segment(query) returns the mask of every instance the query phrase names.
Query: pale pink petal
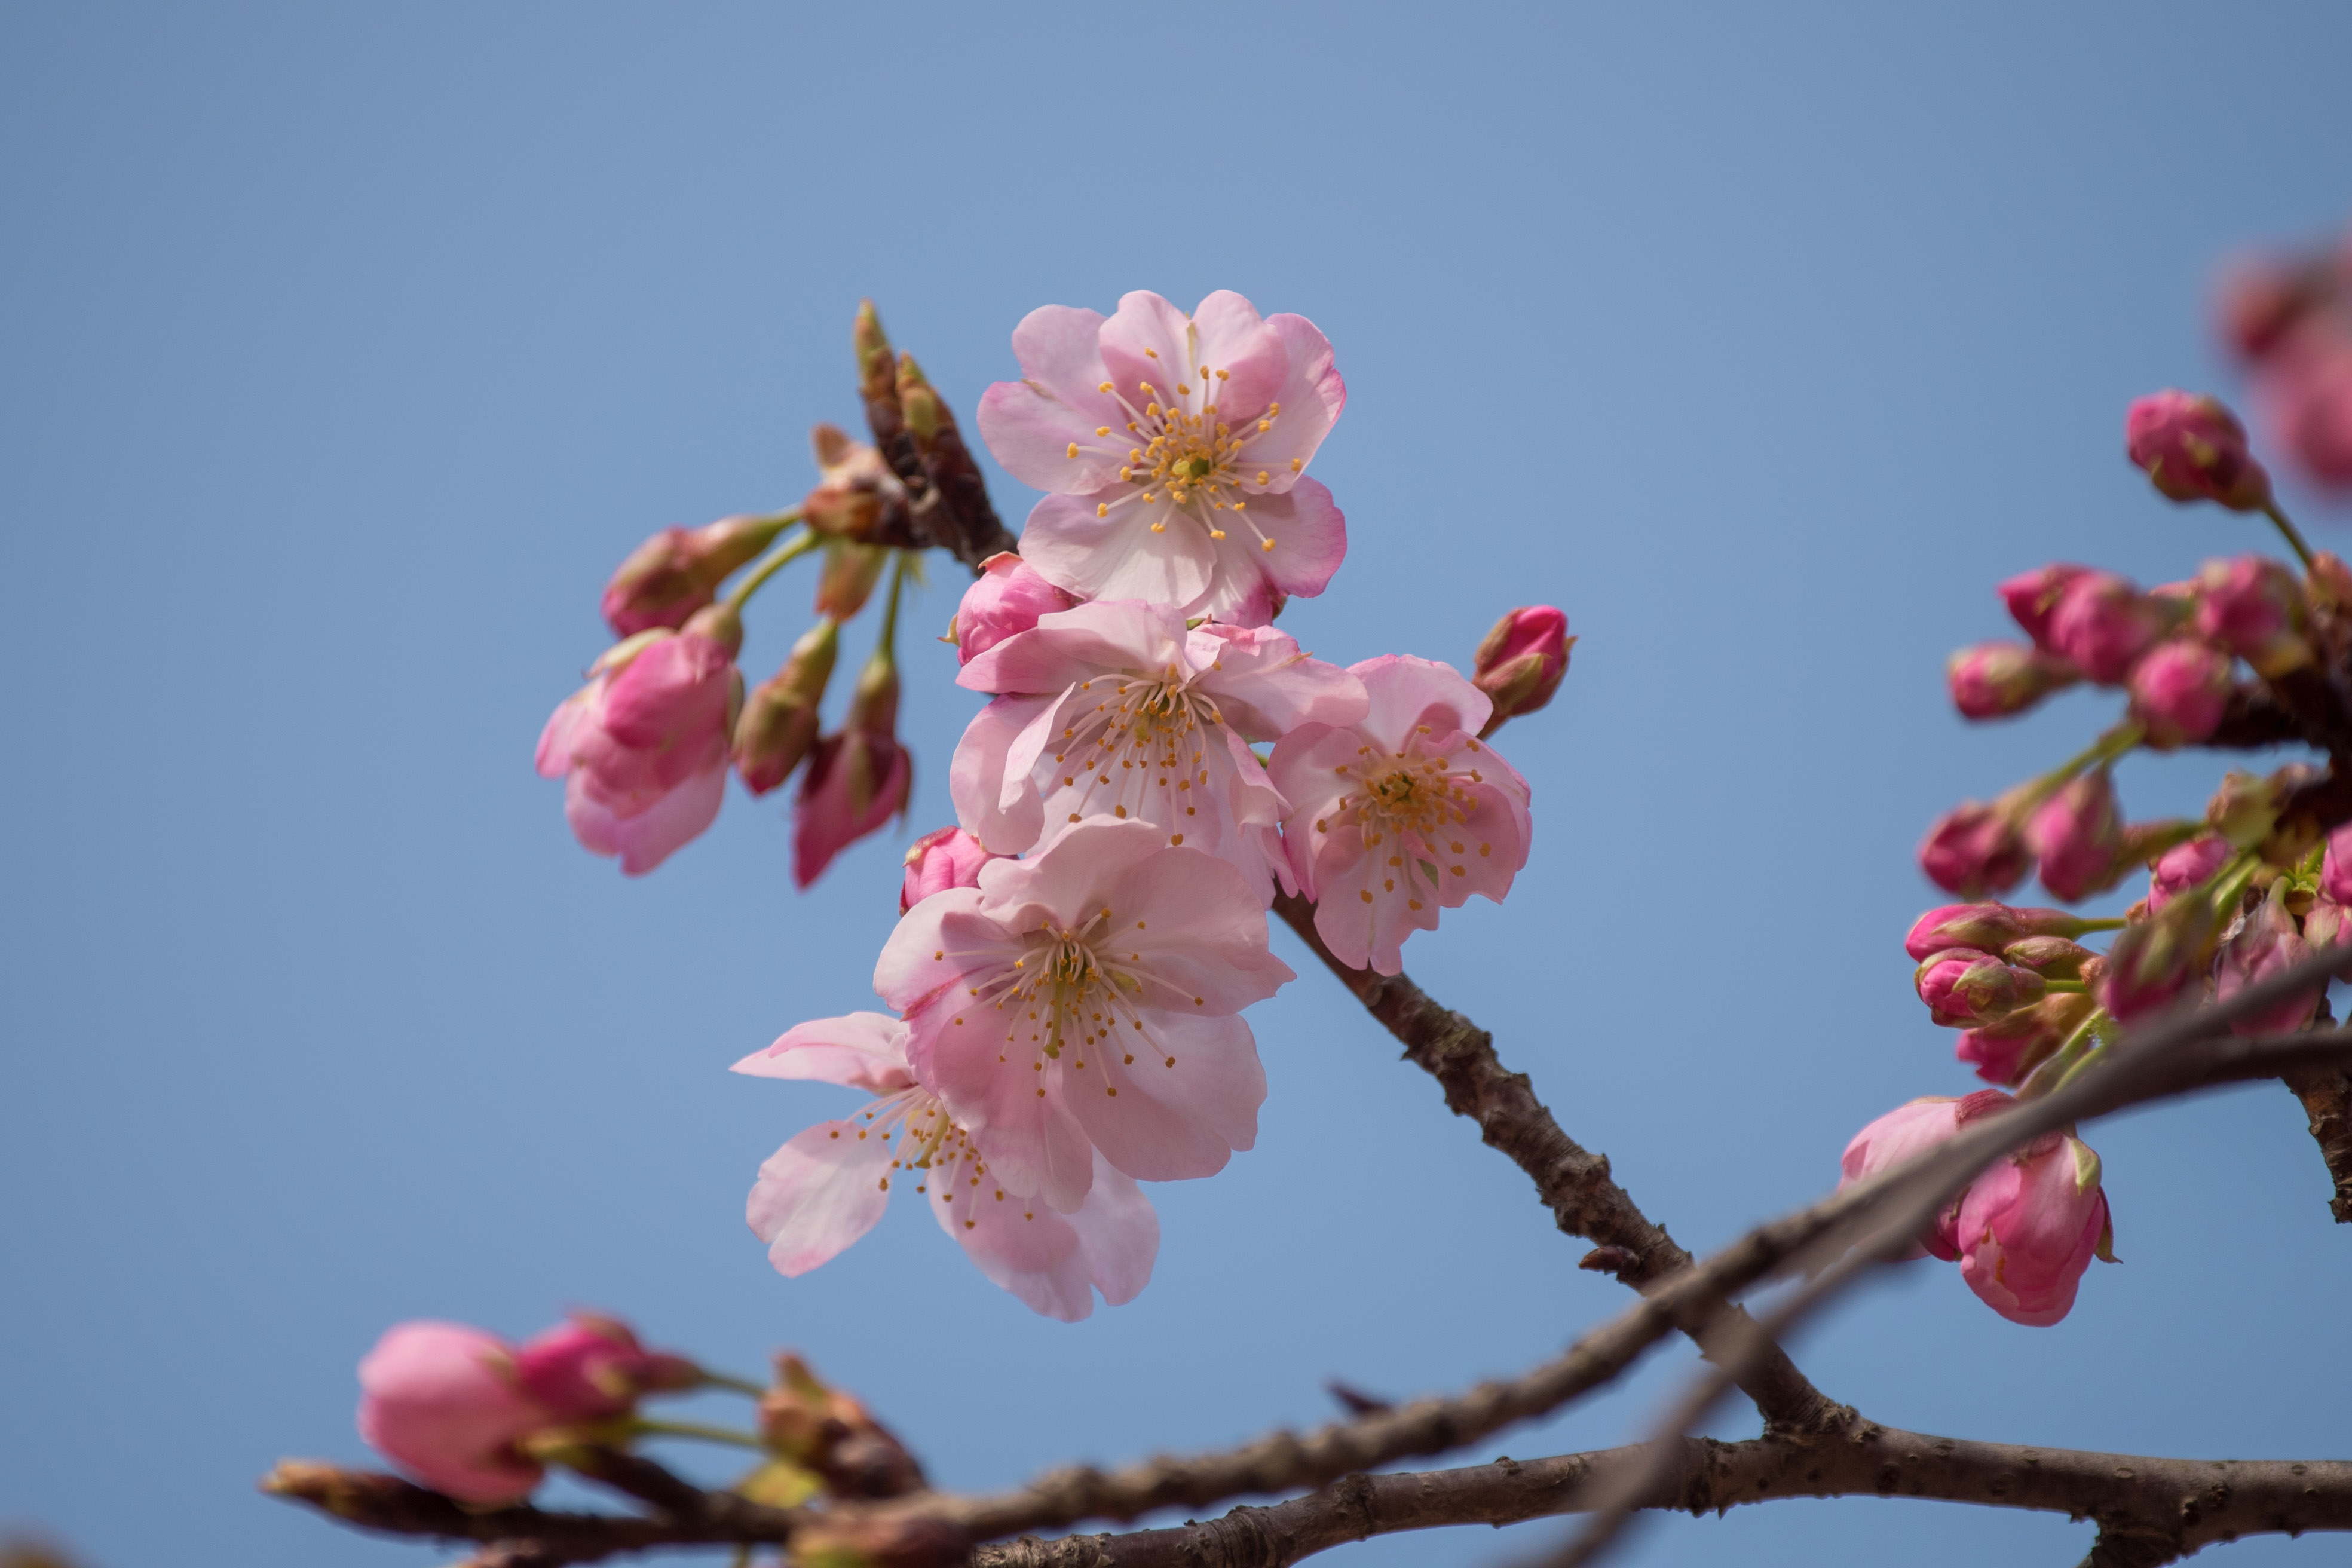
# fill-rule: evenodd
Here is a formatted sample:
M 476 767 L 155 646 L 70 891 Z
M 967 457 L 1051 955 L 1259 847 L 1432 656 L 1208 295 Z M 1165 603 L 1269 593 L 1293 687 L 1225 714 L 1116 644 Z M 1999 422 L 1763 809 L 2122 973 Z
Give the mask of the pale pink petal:
M 832 1082 L 885 1094 L 913 1086 L 914 1079 L 907 1063 L 906 1026 L 898 1019 L 879 1013 L 859 1012 L 843 1016 L 815 1020 L 794 1026 L 771 1046 L 737 1062 L 730 1070 L 758 1077 Z
M 1131 417 L 1117 399 L 1097 390 L 1108 378 L 1096 339 L 1103 318 L 1094 310 L 1047 305 L 1031 312 L 1013 331 L 1013 345 L 1024 371 L 1023 382 L 993 384 L 982 395 L 978 423 L 983 441 L 1010 473 L 1033 487 L 1056 492 L 1097 489 L 1115 480 L 1125 452 L 1124 424 Z M 1114 444 L 1093 434 L 1106 426 L 1122 438 Z M 1074 442 L 1081 447 L 1079 458 L 1072 460 L 1066 448 Z
M 887 1208 L 892 1140 L 858 1121 L 824 1121 L 796 1134 L 763 1163 L 747 1201 L 746 1219 L 753 1232 L 768 1244 L 770 1260 L 781 1274 L 795 1278 L 830 1260 L 871 1229 Z
M 1208 669 L 1198 684 L 1214 698 L 1226 721 L 1250 742 L 1274 742 L 1305 724 L 1353 724 L 1363 718 L 1370 701 L 1360 680 L 1349 672 L 1306 654 L 1293 637 L 1269 627 L 1248 628 L 1212 623 L 1189 633 L 1189 655 L 1195 667 Z
M 1258 496 L 1248 502 L 1242 520 L 1220 513 L 1226 537 L 1219 542 L 1202 541 L 1214 554 L 1214 583 L 1206 594 L 1186 605 L 1187 617 L 1206 615 L 1221 620 L 1237 620 L 1261 576 L 1286 595 L 1304 597 L 1319 595 L 1344 559 L 1347 544 L 1344 517 L 1326 486 L 1311 479 L 1301 479 L 1287 494 Z M 1181 521 L 1170 524 L 1171 536 L 1184 527 Z
M 575 770 L 567 780 L 565 810 L 580 843 L 595 854 L 621 857 L 623 873 L 635 877 L 654 870 L 677 849 L 709 828 L 723 804 L 727 770 L 723 759 L 718 767 L 689 778 L 626 817 L 618 816 L 611 806 L 596 799 L 585 773 Z
M 1151 1205 L 1131 1178 L 1111 1167 L 1097 1152 L 1094 1180 L 1086 1204 L 1066 1220 L 1078 1233 L 1089 1277 L 1109 1305 L 1122 1305 L 1135 1298 L 1149 1282 L 1156 1258 L 1160 1229 Z
M 1189 607 L 1210 589 L 1214 556 L 1211 543 L 1197 523 L 1178 510 L 1163 490 L 1149 504 L 1131 485 L 1087 495 L 1046 495 L 1030 512 L 1021 541 L 1023 557 L 1049 583 L 1082 598 L 1136 599 Z M 1109 508 L 1108 516 L 1097 516 L 1098 504 Z
M 1191 381 L 1192 368 L 1188 340 L 1189 318 L 1175 305 L 1153 292 L 1139 289 L 1122 297 L 1118 310 L 1101 327 L 1097 339 L 1108 375 L 1119 394 L 1139 406 L 1153 396 L 1164 405 L 1175 399 L 1178 384 Z
M 978 966 L 989 973 L 998 965 L 1009 965 L 1024 951 L 1022 944 L 978 910 L 982 894 L 978 887 L 948 889 L 920 901 L 900 917 L 878 956 L 871 984 L 879 997 L 904 1017 L 950 986 L 961 986 L 967 971 Z M 926 1074 L 923 1040 L 911 1033 L 907 1044 L 908 1061 L 919 1078 Z M 1012 861 L 991 861 L 989 866 L 1018 864 Z
M 541 777 L 562 778 L 571 767 L 574 744 L 583 727 L 593 722 L 595 700 L 603 682 L 591 682 L 558 704 L 545 725 L 535 752 L 535 767 Z
M 991 1282 L 1013 1294 L 1037 1313 L 1066 1321 L 1078 1321 L 1092 1312 L 1094 1297 L 1080 1234 L 1069 1218 L 1036 1198 L 1006 1188 L 983 1174 L 980 1188 L 933 1182 L 929 1194 L 932 1215 Z
M 1286 350 L 1286 374 L 1271 399 L 1281 404 L 1281 414 L 1269 421 L 1271 428 L 1249 439 L 1244 449 L 1244 467 L 1269 472 L 1268 490 L 1279 492 L 1291 488 L 1296 471 L 1289 466 L 1295 458 L 1302 467 L 1311 460 L 1345 407 L 1345 384 L 1332 364 L 1332 349 L 1324 335 L 1307 319 L 1289 312 L 1267 318 L 1267 325 L 1281 337 Z
M 1118 1030 L 1090 1047 L 1065 1047 L 1064 1057 L 1086 1063 L 1065 1077 L 1070 1104 L 1095 1145 L 1112 1164 L 1140 1180 L 1172 1180 L 1208 1176 L 1223 1168 L 1232 1151 L 1253 1146 L 1266 1085 L 1250 1029 L 1240 1017 L 1173 1017 L 1139 1031 Z
M 1128 879 L 1137 866 L 1160 852 L 1163 842 L 1154 827 L 1137 822 L 1119 822 L 1105 817 L 1086 821 L 1064 833 L 1054 852 L 1018 861 L 995 861 L 982 868 L 978 884 L 979 911 L 1009 931 L 1029 931 L 1045 918 L 1066 927 L 1100 907 L 1102 895 Z
M 1003 698 L 991 703 L 973 718 L 953 753 L 950 772 L 950 797 L 957 810 L 959 825 L 994 854 L 1018 854 L 1035 842 L 1044 821 L 1033 794 L 1024 795 L 1019 788 L 1021 774 L 1007 775 L 1005 763 L 1013 743 L 1041 710 L 1052 706 L 1049 699 Z
M 1032 1022 L 1013 1010 L 950 992 L 937 998 L 909 1020 L 929 1040 L 925 1079 L 968 1132 L 991 1170 L 1009 1189 L 1034 1192 L 1055 1209 L 1069 1213 L 1084 1201 L 1091 1178 L 1090 1144 L 1085 1131 L 1065 1103 L 1065 1064 L 1037 1056 Z
M 1034 778 L 1042 754 L 1052 749 L 1063 727 L 1062 713 L 1074 703 L 1088 700 L 1075 688 L 1051 698 L 1013 700 L 1034 705 L 1034 715 L 1013 738 L 1006 749 L 996 804 L 998 814 L 1025 821 L 1042 809 L 1034 805 L 1037 794 Z
M 1318 900 L 1316 929 L 1335 954 L 1349 965 L 1391 975 L 1401 973 L 1401 945 L 1414 931 L 1437 929 L 1440 903 L 1437 894 L 1426 886 L 1418 866 L 1390 866 L 1385 863 L 1392 846 L 1385 843 L 1367 853 L 1357 832 L 1350 828 L 1330 835 L 1316 856 L 1312 879 Z
M 1291 369 L 1288 350 L 1280 333 L 1264 321 L 1249 300 L 1231 290 L 1220 290 L 1206 297 L 1192 313 L 1189 340 L 1192 356 L 1185 367 L 1185 384 L 1202 384 L 1196 374 L 1205 367 L 1220 420 L 1238 427 L 1243 420 L 1255 418 L 1278 395 Z M 1197 406 L 1198 400 L 1187 400 L 1189 406 Z
M 1349 669 L 1364 682 L 1370 704 L 1361 727 L 1377 743 L 1391 751 L 1402 748 L 1417 726 L 1426 723 L 1434 731 L 1462 731 L 1474 735 L 1484 727 L 1492 711 L 1492 700 L 1448 664 L 1411 656 L 1384 655 L 1358 663 Z
M 974 658 L 958 673 L 957 683 L 970 689 L 1004 694 L 1055 694 L 1087 679 L 1112 671 L 1148 671 L 1155 675 L 1184 651 L 1187 642 L 1182 616 L 1174 605 L 1133 600 L 1100 600 L 1040 616 L 1034 628 L 1008 637 Z
M 1289 804 L 1291 814 L 1285 836 L 1285 850 L 1299 892 L 1311 900 L 1318 898 L 1315 868 L 1329 817 L 1338 813 L 1339 798 L 1356 786 L 1354 777 L 1339 770 L 1354 762 L 1363 742 L 1356 729 L 1308 723 L 1287 734 L 1274 748 L 1268 769 L 1269 780 Z M 1353 829 L 1342 829 L 1352 839 Z
M 1138 955 L 1134 966 L 1171 989 L 1173 996 L 1153 999 L 1201 1016 L 1234 1013 L 1271 995 L 1296 974 L 1268 950 L 1263 900 L 1229 862 L 1184 848 L 1158 848 L 1105 894 L 1098 906 L 1113 909 L 1118 942 L 1104 941 L 1107 950 L 1125 949 Z

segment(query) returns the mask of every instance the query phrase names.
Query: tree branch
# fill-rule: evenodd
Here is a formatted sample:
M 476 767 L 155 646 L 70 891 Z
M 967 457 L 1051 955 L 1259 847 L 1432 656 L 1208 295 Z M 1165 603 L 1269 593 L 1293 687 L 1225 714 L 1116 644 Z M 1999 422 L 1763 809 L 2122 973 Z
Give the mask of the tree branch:
M 1439 1080 L 1450 1110 L 1478 1123 L 1484 1142 L 1507 1155 L 1528 1174 L 1561 1232 L 1601 1244 L 1586 1261 L 1639 1290 L 1691 1266 L 1693 1257 L 1645 1215 L 1612 1176 L 1607 1156 L 1588 1151 L 1569 1136 L 1534 1094 L 1529 1078 L 1503 1068 L 1487 1032 L 1432 999 L 1408 975 L 1385 976 L 1348 965 L 1335 956 L 1314 928 L 1315 904 L 1287 894 L 1276 897 L 1275 910 L 1360 1002 L 1404 1047 L 1404 1057 Z M 1853 1412 L 1817 1390 L 1777 1346 L 1741 1384 L 1771 1428 L 1802 1432 L 1836 1430 L 1853 1419 Z M 1680 1325 L 1696 1338 L 1723 1313 L 1742 1311 L 1719 1301 L 1698 1304 Z
M 2211 1461 L 2172 1459 L 1958 1441 L 1860 1423 L 1849 1433 L 1821 1437 L 1778 1434 L 1738 1443 L 1684 1438 L 1673 1468 L 1639 1505 L 1694 1514 L 1790 1497 L 1907 1497 L 2052 1512 L 2098 1521 L 2101 1542 L 2089 1562 L 2096 1568 L 2168 1562 L 2214 1542 L 2263 1533 L 2352 1530 L 2352 1463 L 2341 1461 Z M 1213 1521 L 1171 1528 L 1042 1541 L 1032 1537 L 978 1549 L 972 1568 L 1282 1568 L 1333 1546 L 1399 1531 L 1465 1524 L 1500 1525 L 1581 1510 L 1642 1453 L 1629 1447 L 1423 1473 L 1353 1475 L 1307 1496 L 1269 1507 L 1240 1507 Z M 2107 1556 L 2126 1545 L 2157 1557 Z
M 2340 1066 L 2321 1064 L 2290 1069 L 2281 1076 L 2304 1106 L 2312 1137 L 2317 1144 L 2334 1184 L 2329 1210 L 2338 1224 L 2352 1223 L 2352 1074 Z

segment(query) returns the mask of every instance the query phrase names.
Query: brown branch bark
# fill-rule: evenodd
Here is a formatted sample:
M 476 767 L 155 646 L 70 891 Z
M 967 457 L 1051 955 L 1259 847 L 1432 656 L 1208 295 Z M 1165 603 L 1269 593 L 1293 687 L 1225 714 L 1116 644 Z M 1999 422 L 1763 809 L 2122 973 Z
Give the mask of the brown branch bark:
M 1791 1497 L 1909 1497 L 2068 1514 L 2096 1521 L 2101 1529 L 2087 1568 L 2150 1568 L 2216 1542 L 2257 1534 L 2352 1530 L 2352 1463 L 2341 1461 L 2210 1461 L 2173 1459 L 1957 1441 L 1860 1423 L 1845 1434 L 1820 1436 L 1778 1434 L 1738 1443 L 1683 1439 L 1675 1468 L 1641 1504 L 1695 1514 Z M 1019 1540 L 977 1549 L 973 1568 L 1284 1568 L 1320 1551 L 1376 1535 L 1452 1525 L 1500 1525 L 1580 1510 L 1640 1453 L 1625 1448 L 1418 1474 L 1353 1475 L 1307 1496 L 1269 1507 L 1241 1507 L 1210 1521 L 1128 1533 Z
M 1606 1155 L 1590 1152 L 1570 1137 L 1533 1092 L 1530 1079 L 1502 1066 L 1487 1032 L 1432 999 L 1408 975 L 1385 976 L 1348 965 L 1335 956 L 1314 928 L 1314 903 L 1282 894 L 1274 908 L 1352 994 L 1404 1047 L 1404 1058 L 1437 1079 L 1450 1110 L 1478 1123 L 1483 1141 L 1507 1155 L 1528 1174 L 1561 1232 L 1600 1244 L 1586 1261 L 1639 1290 L 1691 1266 L 1693 1257 L 1643 1212 L 1612 1175 Z M 1741 1384 L 1772 1430 L 1834 1431 L 1853 1419 L 1853 1412 L 1817 1390 L 1777 1346 Z M 1679 1325 L 1696 1337 L 1723 1312 L 1742 1310 L 1718 1301 L 1698 1304 Z
M 2291 1070 L 2283 1075 L 2285 1084 L 2296 1096 L 2305 1110 L 2312 1137 L 2317 1144 L 2334 1185 L 2329 1209 L 2337 1224 L 2352 1223 L 2352 1072 L 2335 1065 L 2315 1065 Z

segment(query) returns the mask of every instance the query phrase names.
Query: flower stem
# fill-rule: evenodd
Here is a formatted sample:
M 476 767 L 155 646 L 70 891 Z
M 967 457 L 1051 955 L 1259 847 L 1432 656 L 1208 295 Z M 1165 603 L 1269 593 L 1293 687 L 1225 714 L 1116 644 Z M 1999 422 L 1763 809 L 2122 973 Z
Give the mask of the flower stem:
M 2044 1097 L 2074 1073 L 2097 1050 L 2096 1026 L 2105 1014 L 2095 1010 L 2069 1035 L 2057 1052 L 2035 1068 L 2017 1092 L 2016 1100 L 2023 1101 Z
M 895 663 L 895 643 L 902 588 L 907 574 L 908 556 L 908 552 L 900 551 L 895 556 L 891 582 L 887 600 L 883 622 L 877 644 L 877 653 L 887 662 Z
M 2274 501 L 2266 501 L 2263 510 L 2294 552 L 2307 571 L 2314 564 L 2314 555 L 2297 529 Z
M 728 595 L 728 605 L 740 612 L 757 591 L 782 567 L 816 547 L 823 538 L 813 530 L 803 529 L 778 546 L 754 566 Z M 787 516 L 797 519 L 796 510 Z
M 2083 934 L 2121 930 L 2130 923 L 2128 920 L 2123 917 L 2087 919 L 2081 921 L 2081 931 Z
M 700 1423 L 639 1417 L 629 1423 L 631 1435 L 683 1437 L 765 1451 L 764 1445 L 754 1436 L 727 1428 Z
M 2044 802 L 2086 769 L 2110 762 L 2137 747 L 2145 736 L 2145 727 L 2136 720 L 2126 720 L 2103 733 L 2090 747 L 2021 789 L 2021 810 L 2030 810 Z
M 2054 994 L 2082 994 L 2090 993 L 2090 985 L 2080 980 L 2046 980 L 2044 984 L 2045 992 Z
M 700 1368 L 702 1383 L 708 1386 L 733 1391 L 755 1398 L 763 1398 L 769 1389 L 751 1381 L 706 1368 Z

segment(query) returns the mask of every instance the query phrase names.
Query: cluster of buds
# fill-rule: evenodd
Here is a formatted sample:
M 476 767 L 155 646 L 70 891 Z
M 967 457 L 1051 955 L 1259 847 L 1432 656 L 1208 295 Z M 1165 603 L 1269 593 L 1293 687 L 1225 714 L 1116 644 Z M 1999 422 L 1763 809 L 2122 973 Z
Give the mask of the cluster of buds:
M 759 1405 L 760 1437 L 772 1453 L 817 1478 L 829 1494 L 843 1499 L 885 1499 L 920 1490 L 927 1484 L 919 1463 L 892 1433 L 875 1419 L 859 1399 L 818 1379 L 800 1356 L 787 1352 L 777 1356 L 775 1380 Z
M 1910 1255 L 1958 1263 L 1968 1287 L 2002 1317 L 2027 1326 L 2053 1325 L 2070 1312 L 2084 1274 L 2094 1257 L 2113 1263 L 2112 1224 L 2098 1156 L 2069 1129 L 2044 1135 L 1984 1171 L 1915 1238 Z M 1959 1099 L 1935 1097 L 1916 1100 L 1874 1121 L 1851 1141 L 1842 1157 L 1841 1188 L 1898 1166 L 1946 1141 L 1974 1121 L 2002 1112 L 2014 1103 L 2009 1095 L 1986 1089 Z
M 2316 483 L 2334 489 L 2352 488 L 2352 240 L 2339 240 L 2334 249 L 2297 258 L 2253 259 L 2239 265 L 2224 281 L 2220 307 L 2223 336 L 2247 368 L 2254 405 L 2272 437 Z
M 2076 917 L 2061 910 L 1981 902 L 1944 906 L 1920 916 L 1906 938 L 1906 951 L 1916 963 L 1915 986 L 1937 1025 L 1963 1030 L 1955 1053 L 1990 1082 L 2012 1085 L 2021 1081 L 2080 1031 L 2096 1008 L 2090 994 L 2102 973 L 2102 960 L 2074 940 L 2116 923 Z

